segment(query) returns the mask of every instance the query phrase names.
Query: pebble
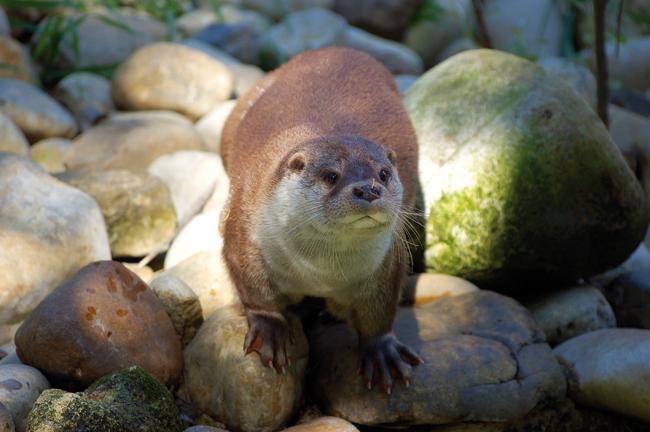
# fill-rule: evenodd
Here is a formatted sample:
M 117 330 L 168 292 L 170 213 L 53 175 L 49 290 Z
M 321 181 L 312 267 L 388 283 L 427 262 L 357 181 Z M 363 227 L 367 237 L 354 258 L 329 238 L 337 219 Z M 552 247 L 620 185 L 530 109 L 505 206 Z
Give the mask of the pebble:
M 199 133 L 202 136 L 206 146 L 206 150 L 219 154 L 221 135 L 226 121 L 236 104 L 236 100 L 223 102 L 196 122 L 196 128 Z
M 66 106 L 72 113 L 75 117 L 82 131 L 87 129 L 114 110 L 114 107 L 111 95 L 111 86 L 110 81 L 103 77 L 95 74 L 84 72 L 76 72 L 65 76 L 55 87 L 53 91 L 54 97 Z
M 31 55 L 29 49 L 22 45 L 17 41 L 10 37 L 0 35 L 0 63 L 2 66 L 0 69 L 0 77 L 5 78 L 11 78 L 33 83 L 38 83 L 38 75 L 31 59 Z
M 359 430 L 352 424 L 342 419 L 335 417 L 321 417 L 321 418 L 297 425 L 283 430 L 283 432 L 359 432 Z
M 50 388 L 50 384 L 43 374 L 36 369 L 30 366 L 15 364 L 0 364 L 0 402 L 11 415 L 17 432 L 22 432 L 26 431 L 27 416 L 38 397 L 45 390 Z
M 220 251 L 223 244 L 223 240 L 219 232 L 219 221 L 221 209 L 213 209 L 201 213 L 193 217 L 180 231 L 171 244 L 166 254 L 164 266 L 168 269 L 189 258 L 198 252 Z
M 603 292 L 613 308 L 617 322 L 620 327 L 632 327 L 637 328 L 650 329 L 650 268 L 647 269 L 627 272 L 622 274 L 610 284 L 604 288 Z
M 65 163 L 64 165 L 65 154 L 72 144 L 71 140 L 64 138 L 47 138 L 37 142 L 29 148 L 29 155 L 32 160 L 37 163 L 47 172 L 51 174 L 60 173 L 66 170 Z
M 410 275 L 406 280 L 402 293 L 401 304 L 423 304 L 438 300 L 443 298 L 461 295 L 472 292 L 479 291 L 478 287 L 470 282 L 458 277 L 443 274 L 427 273 Z
M 3 405 L 5 404 L 0 403 L 0 432 L 15 432 L 15 425 L 11 414 L 8 409 Z
M 22 156 L 27 156 L 29 153 L 29 143 L 21 131 L 9 117 L 0 112 L 0 152 L 7 152 L 16 154 Z
M 336 0 L 334 4 L 334 11 L 341 15 L 352 25 L 357 26 L 380 36 L 396 40 L 400 40 L 408 26 L 413 20 L 417 10 L 420 6 L 422 2 L 421 0 L 359 0 L 352 2 L 345 0 Z

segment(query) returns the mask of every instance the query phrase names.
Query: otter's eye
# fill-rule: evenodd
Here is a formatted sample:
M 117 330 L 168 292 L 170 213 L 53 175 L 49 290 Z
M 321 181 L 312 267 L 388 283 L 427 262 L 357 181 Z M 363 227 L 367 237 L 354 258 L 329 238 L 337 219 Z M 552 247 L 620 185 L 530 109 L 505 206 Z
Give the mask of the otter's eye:
M 325 173 L 323 177 L 325 181 L 326 182 L 331 185 L 335 185 L 339 178 L 339 177 L 338 173 L 332 171 L 328 171 L 330 172 Z
M 391 173 L 386 169 L 382 169 L 379 173 L 379 178 L 380 178 L 382 182 L 386 183 L 390 178 L 391 177 Z

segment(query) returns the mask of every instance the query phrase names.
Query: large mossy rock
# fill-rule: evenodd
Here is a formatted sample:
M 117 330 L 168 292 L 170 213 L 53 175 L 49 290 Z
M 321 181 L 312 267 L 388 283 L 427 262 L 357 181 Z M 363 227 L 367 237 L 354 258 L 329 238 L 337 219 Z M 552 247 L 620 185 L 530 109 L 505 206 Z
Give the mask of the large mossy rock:
M 650 214 L 649 206 L 641 188 L 601 122 L 585 101 L 565 83 L 527 60 L 505 53 L 489 50 L 472 50 L 456 55 L 426 73 L 405 93 L 405 104 L 417 133 L 420 146 L 420 174 L 427 211 L 427 266 L 439 272 L 460 276 L 484 286 L 528 287 L 534 281 L 569 280 L 598 273 L 622 262 L 643 238 Z

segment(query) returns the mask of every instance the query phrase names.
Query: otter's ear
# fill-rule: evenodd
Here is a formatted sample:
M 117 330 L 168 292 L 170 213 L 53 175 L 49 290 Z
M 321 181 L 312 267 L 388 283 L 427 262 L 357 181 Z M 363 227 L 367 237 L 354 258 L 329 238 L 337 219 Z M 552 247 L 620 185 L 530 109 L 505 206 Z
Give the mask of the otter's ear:
M 302 171 L 305 167 L 306 163 L 306 159 L 303 153 L 297 152 L 290 157 L 287 164 L 288 168 L 292 171 L 297 173 Z
M 387 156 L 390 162 L 394 165 L 396 162 L 396 154 L 393 150 L 389 149 L 387 152 Z

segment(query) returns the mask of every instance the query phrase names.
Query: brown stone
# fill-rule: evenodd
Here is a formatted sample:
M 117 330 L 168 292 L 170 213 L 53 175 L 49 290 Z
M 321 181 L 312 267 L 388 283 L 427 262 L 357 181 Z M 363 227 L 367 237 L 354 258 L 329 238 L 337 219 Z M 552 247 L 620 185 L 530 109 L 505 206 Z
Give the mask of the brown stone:
M 17 353 L 22 361 L 39 369 L 54 381 L 72 387 L 78 384 L 86 386 L 104 375 L 133 366 L 140 366 L 164 384 L 176 383 L 180 376 L 182 365 L 181 345 L 172 323 L 160 301 L 149 287 L 133 273 L 119 263 L 111 261 L 100 261 L 88 265 L 53 291 L 32 313 L 25 321 L 16 334 Z

